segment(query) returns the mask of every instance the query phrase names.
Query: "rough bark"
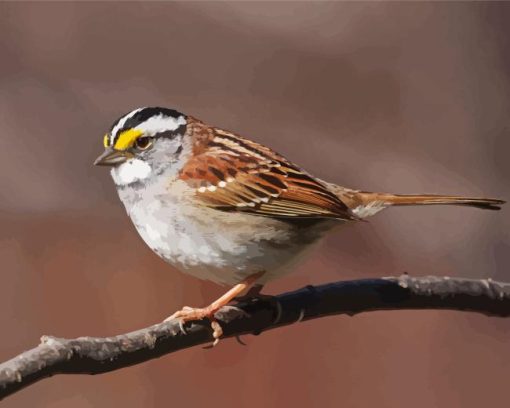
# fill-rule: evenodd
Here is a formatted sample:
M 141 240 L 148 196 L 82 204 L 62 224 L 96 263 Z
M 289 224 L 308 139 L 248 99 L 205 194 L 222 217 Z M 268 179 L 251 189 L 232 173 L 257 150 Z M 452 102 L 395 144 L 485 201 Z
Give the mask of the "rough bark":
M 266 330 L 324 316 L 342 314 L 353 315 L 363 312 L 379 310 L 426 309 L 444 309 L 477 312 L 490 316 L 506 317 L 510 315 L 510 284 L 496 282 L 489 279 L 478 280 L 430 276 L 417 278 L 404 276 L 347 281 L 307 287 L 270 298 L 253 299 L 220 310 L 216 316 L 222 325 L 225 338 L 249 333 L 258 334 Z M 210 325 L 205 320 L 186 326 L 186 332 L 182 332 L 177 321 L 169 321 L 129 333 L 105 338 L 85 337 L 66 339 L 43 335 L 40 345 L 0 364 L 0 399 L 5 397 L 41 379 L 58 374 L 97 374 L 111 371 L 146 361 L 176 351 L 212 341 Z

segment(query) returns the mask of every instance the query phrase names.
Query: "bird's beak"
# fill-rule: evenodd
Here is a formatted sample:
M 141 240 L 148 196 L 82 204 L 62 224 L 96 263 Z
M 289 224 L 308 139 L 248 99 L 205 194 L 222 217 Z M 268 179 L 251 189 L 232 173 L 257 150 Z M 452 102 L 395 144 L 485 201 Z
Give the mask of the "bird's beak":
M 94 161 L 94 165 L 107 166 L 113 166 L 124 162 L 131 158 L 133 158 L 133 154 L 127 151 L 116 150 L 110 147 L 109 147 Z

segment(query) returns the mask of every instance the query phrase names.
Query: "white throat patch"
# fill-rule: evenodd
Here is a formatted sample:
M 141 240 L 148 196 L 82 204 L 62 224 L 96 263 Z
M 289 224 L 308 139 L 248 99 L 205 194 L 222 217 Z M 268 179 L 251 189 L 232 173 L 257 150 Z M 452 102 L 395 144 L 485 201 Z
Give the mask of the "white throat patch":
M 113 179 L 116 185 L 126 185 L 138 181 L 145 179 L 151 174 L 152 170 L 150 165 L 143 161 L 138 159 L 131 159 L 116 167 L 112 168 L 111 173 Z

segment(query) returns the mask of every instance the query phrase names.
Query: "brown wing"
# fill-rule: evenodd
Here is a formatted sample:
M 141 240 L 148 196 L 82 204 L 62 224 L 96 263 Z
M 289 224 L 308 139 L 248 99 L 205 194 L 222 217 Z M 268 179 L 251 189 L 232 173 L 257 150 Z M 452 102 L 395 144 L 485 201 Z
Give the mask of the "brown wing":
M 258 215 L 283 218 L 294 217 L 326 217 L 350 220 L 356 218 L 342 201 L 322 183 L 295 166 L 278 154 L 263 146 L 228 132 L 213 128 L 212 136 L 207 140 L 207 146 L 191 159 L 181 173 L 181 179 L 186 181 L 195 188 L 197 196 L 204 204 L 225 211 L 242 211 Z

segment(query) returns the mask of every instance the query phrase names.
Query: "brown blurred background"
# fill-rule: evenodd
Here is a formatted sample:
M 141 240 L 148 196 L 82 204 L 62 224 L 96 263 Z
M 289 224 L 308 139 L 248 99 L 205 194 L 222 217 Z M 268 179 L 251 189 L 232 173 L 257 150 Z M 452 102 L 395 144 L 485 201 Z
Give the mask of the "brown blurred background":
M 0 293 L 1 361 L 35 345 L 42 334 L 72 337 L 83 335 L 113 335 L 153 324 L 183 305 L 204 305 L 223 289 L 180 274 L 151 253 L 136 234 L 119 201 L 107 170 L 90 165 L 102 149 L 102 135 L 119 115 L 141 105 L 169 106 L 269 145 L 318 176 L 343 185 L 375 191 L 453 193 L 510 198 L 509 126 L 510 92 L 510 4 L 499 3 L 190 3 L 0 3 L 0 122 L 2 145 L 0 152 L 0 253 L 2 265 Z M 58 376 L 39 383 L 2 402 L 7 407 L 151 407 L 155 406 L 266 407 L 471 407 L 508 405 L 510 321 L 456 312 L 376 312 L 351 318 L 335 316 L 245 338 L 248 348 L 226 339 L 215 350 L 190 349 L 133 367 L 101 376 Z M 267 286 L 268 294 L 335 280 L 409 273 L 493 278 L 510 282 L 510 207 L 498 213 L 456 207 L 393 209 L 366 223 L 347 227 L 328 239 L 294 274 Z

